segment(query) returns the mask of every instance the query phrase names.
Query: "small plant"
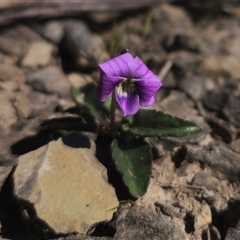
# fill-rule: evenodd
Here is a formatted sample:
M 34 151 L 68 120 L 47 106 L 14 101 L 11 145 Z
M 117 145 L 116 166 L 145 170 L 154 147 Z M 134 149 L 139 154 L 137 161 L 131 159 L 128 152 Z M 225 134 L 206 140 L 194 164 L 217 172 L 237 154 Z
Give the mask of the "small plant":
M 137 57 L 133 58 L 129 51 L 125 51 L 120 55 L 99 65 L 100 73 L 100 82 L 98 86 L 91 84 L 79 89 L 73 89 L 73 96 L 75 100 L 78 98 L 79 94 L 84 94 L 84 100 L 80 105 L 79 118 L 72 120 L 73 125 L 69 128 L 66 122 L 62 124 L 63 128 L 85 131 L 95 132 L 101 136 L 111 136 L 111 157 L 115 164 L 117 169 L 121 173 L 124 183 L 128 188 L 130 193 L 135 197 L 142 196 L 146 191 L 150 180 L 152 161 L 151 146 L 143 139 L 146 137 L 171 136 L 182 136 L 200 132 L 201 128 L 197 124 L 166 113 L 150 109 L 140 108 L 151 106 L 155 101 L 155 94 L 161 88 L 162 84 L 161 80 Z M 118 106 L 121 108 L 123 117 L 117 121 L 115 115 Z M 50 125 L 45 125 L 46 129 L 50 128 Z

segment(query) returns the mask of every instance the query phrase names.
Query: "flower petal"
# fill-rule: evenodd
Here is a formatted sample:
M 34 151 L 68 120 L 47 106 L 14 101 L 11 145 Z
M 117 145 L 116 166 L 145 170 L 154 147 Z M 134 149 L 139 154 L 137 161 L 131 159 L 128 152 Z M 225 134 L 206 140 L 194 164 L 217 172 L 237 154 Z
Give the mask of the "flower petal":
M 149 79 L 153 77 L 154 75 L 156 78 L 156 75 L 144 64 L 140 58 L 136 57 L 135 56 L 134 61 L 136 65 L 135 74 L 135 78 L 138 79 Z
M 139 108 L 139 97 L 136 92 L 135 92 L 131 94 L 124 93 L 120 95 L 116 87 L 115 93 L 116 95 L 116 99 L 123 112 L 123 116 L 132 115 L 136 114 L 138 112 Z
M 135 61 L 130 53 L 125 53 L 114 58 L 99 65 L 98 66 L 105 74 L 113 76 L 124 77 L 134 77 L 135 69 L 136 69 L 136 65 Z
M 151 106 L 155 101 L 155 96 L 153 96 L 149 99 L 145 100 L 141 99 L 140 101 L 140 105 L 143 107 Z
M 139 80 L 135 82 L 135 86 L 140 99 L 140 105 L 144 107 L 149 106 L 153 104 L 155 100 L 154 96 L 157 91 L 162 85 L 162 83 L 160 79 L 149 69 L 148 68 L 137 56 L 134 60 L 137 66 L 135 73 L 135 77 Z
M 139 96 L 141 106 L 145 107 L 149 106 L 153 104 L 155 100 L 154 96 L 158 90 L 162 85 L 162 82 L 154 75 L 155 77 L 150 78 L 152 79 L 144 80 L 140 80 L 136 82 L 135 83 L 135 87 Z
M 100 101 L 105 101 L 108 97 L 110 94 L 114 89 L 122 80 L 122 78 L 120 77 L 108 75 L 104 73 L 101 70 L 100 77 L 100 82 L 97 88 L 97 96 Z

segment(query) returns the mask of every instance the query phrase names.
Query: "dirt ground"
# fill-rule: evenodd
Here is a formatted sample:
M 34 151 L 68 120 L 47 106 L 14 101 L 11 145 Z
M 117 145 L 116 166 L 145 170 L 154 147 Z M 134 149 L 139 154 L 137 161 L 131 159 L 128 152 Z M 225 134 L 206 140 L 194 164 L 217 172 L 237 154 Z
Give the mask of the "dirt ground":
M 28 4 L 0 3 L 0 200 L 0 213 L 1 239 L 29 240 L 34 239 L 141 239 L 145 240 L 162 239 L 202 239 L 206 240 L 229 239 L 240 239 L 240 60 L 240 2 L 224 2 L 219 3 L 198 1 L 176 3 L 172 2 L 157 3 L 153 1 L 132 4 L 119 1 L 91 4 L 87 2 L 54 4 L 29 1 Z M 97 65 L 119 54 L 124 49 L 129 49 L 133 56 L 139 56 L 146 64 L 163 82 L 163 86 L 156 95 L 156 101 L 151 108 L 169 113 L 198 123 L 202 129 L 200 133 L 183 137 L 160 137 L 146 140 L 151 144 L 153 156 L 151 180 L 146 194 L 133 202 L 125 201 L 132 199 L 119 174 L 112 170 L 111 154 L 108 149 L 111 139 L 84 131 L 61 130 L 61 124 L 45 131 L 40 126 L 44 121 L 54 118 L 70 118 L 77 115 L 80 111 L 71 94 L 72 87 L 79 88 L 91 83 L 97 85 L 99 81 L 99 72 Z M 125 200 L 123 204 L 117 209 L 119 200 Z

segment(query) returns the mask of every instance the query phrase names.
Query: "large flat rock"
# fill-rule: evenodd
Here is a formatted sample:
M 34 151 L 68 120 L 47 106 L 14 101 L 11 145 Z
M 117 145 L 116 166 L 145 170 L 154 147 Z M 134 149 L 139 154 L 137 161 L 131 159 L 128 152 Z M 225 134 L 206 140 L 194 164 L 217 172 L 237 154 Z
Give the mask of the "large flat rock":
M 114 189 L 107 181 L 107 176 L 105 167 L 95 158 L 95 144 L 86 137 L 84 138 L 78 134 L 73 134 L 74 141 L 78 141 L 80 144 L 83 139 L 85 142 L 85 147 L 77 147 L 76 144 L 72 147 L 64 144 L 62 139 L 51 142 L 47 145 L 19 157 L 19 163 L 14 176 L 15 188 L 15 192 L 18 197 L 29 201 L 34 204 L 38 217 L 46 222 L 54 231 L 63 233 L 74 232 L 78 232 L 85 233 L 91 225 L 97 222 L 110 219 L 113 212 L 108 210 L 117 206 L 118 202 Z M 68 136 L 67 140 L 68 144 L 72 136 Z

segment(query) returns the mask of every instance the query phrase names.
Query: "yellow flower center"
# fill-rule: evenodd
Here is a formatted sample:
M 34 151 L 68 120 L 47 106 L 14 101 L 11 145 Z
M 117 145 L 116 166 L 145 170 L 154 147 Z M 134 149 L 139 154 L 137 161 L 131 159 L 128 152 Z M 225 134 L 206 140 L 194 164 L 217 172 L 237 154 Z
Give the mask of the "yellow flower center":
M 117 86 L 117 90 L 118 94 L 122 96 L 126 96 L 135 92 L 135 86 L 134 82 L 132 78 L 123 78 L 123 81 Z

